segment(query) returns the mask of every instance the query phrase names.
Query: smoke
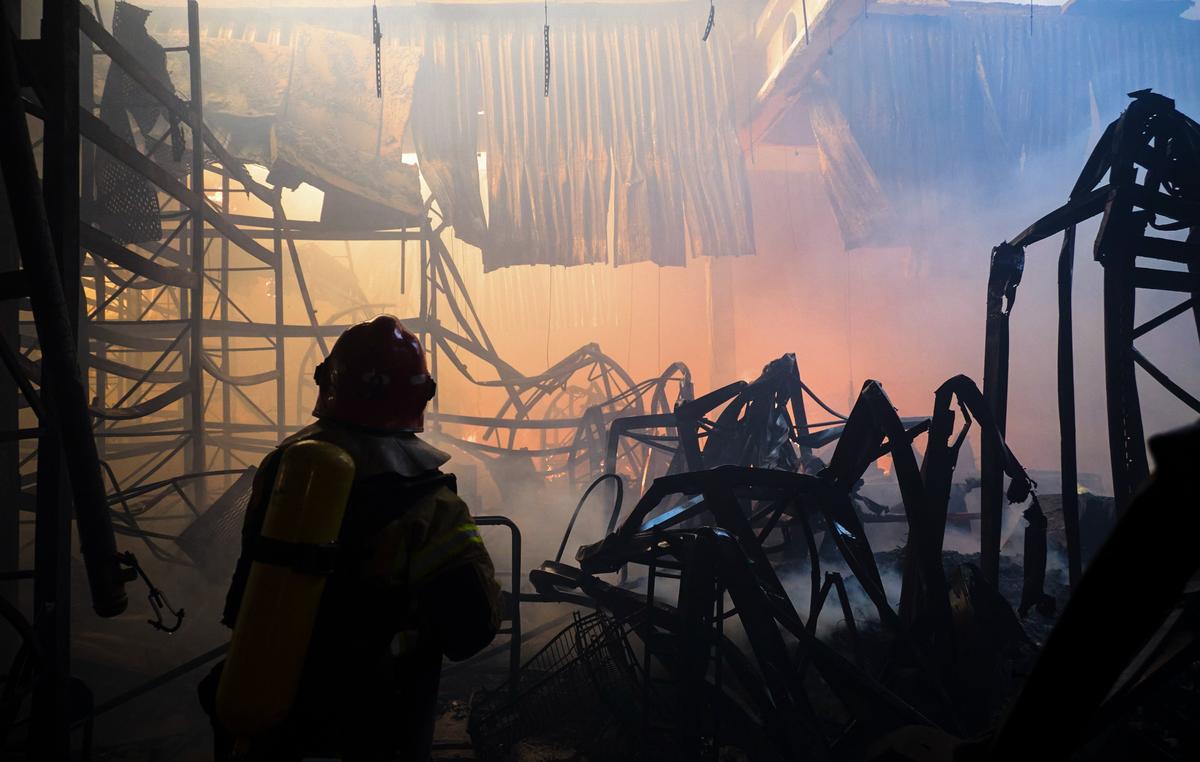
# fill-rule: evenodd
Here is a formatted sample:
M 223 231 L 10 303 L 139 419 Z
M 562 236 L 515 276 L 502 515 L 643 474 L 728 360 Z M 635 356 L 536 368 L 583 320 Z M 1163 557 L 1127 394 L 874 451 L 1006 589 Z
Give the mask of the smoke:
M 867 623 L 877 623 L 879 619 L 878 609 L 856 577 L 844 563 L 822 560 L 819 567 L 823 575 L 832 572 L 842 576 L 850 607 L 856 625 Z M 791 601 L 802 618 L 807 622 L 810 614 L 812 589 L 811 567 L 806 564 L 804 566 L 780 575 L 780 579 Z M 823 640 L 830 640 L 835 632 L 846 627 L 846 621 L 837 588 L 833 586 L 819 612 L 816 628 L 816 636 Z M 880 568 L 884 592 L 893 609 L 898 606 L 903 582 L 901 573 L 889 567 Z
M 957 372 L 982 381 L 986 289 L 990 249 L 1064 203 L 1099 130 L 1091 128 L 1060 140 L 1061 151 L 1026 155 L 1022 167 L 994 165 L 995 174 L 1007 179 L 998 192 L 983 194 L 966 179 L 950 173 L 917 187 L 894 188 L 889 194 L 897 221 L 893 247 L 845 250 L 816 165 L 802 146 L 779 161 L 762 160 L 752 172 L 758 257 L 735 262 L 738 368 L 752 368 L 785 351 L 796 351 L 804 381 L 827 401 L 845 412 L 865 379 L 879 380 L 902 416 L 930 415 L 935 388 Z M 1060 235 L 1027 248 L 1025 270 L 1011 317 L 1011 357 L 1007 439 L 1026 468 L 1057 472 L 1059 467 L 1056 383 L 1057 264 Z M 1078 228 L 1074 296 L 1075 375 L 1080 473 L 1097 475 L 1097 490 L 1110 491 L 1105 405 L 1101 268 L 1090 254 L 1098 223 L 1092 220 Z M 1186 319 L 1174 321 L 1140 340 L 1186 389 L 1200 386 L 1200 364 L 1171 347 L 1194 345 L 1194 329 Z M 1191 418 L 1187 408 L 1142 375 L 1140 394 L 1148 434 L 1177 426 Z M 1179 301 L 1177 296 L 1142 293 L 1138 299 L 1139 323 Z M 1100 127 L 1119 115 L 1115 112 L 1098 114 Z M 970 434 L 975 453 L 979 451 L 978 426 Z M 1102 102 L 1119 102 L 1109 94 L 1098 93 Z M 823 415 L 810 405 L 810 415 Z

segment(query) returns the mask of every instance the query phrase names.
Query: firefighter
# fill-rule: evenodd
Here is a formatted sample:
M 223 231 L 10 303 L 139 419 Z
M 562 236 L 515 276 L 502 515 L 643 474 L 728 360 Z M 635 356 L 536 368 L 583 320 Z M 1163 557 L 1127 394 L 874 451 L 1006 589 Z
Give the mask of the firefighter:
M 214 722 L 216 759 L 259 759 L 422 760 L 430 758 L 441 659 L 463 660 L 490 644 L 500 624 L 500 595 L 491 561 L 466 505 L 456 496 L 454 477 L 439 470 L 450 457 L 420 439 L 424 408 L 436 390 L 419 340 L 394 317 L 383 315 L 345 330 L 314 374 L 319 391 L 313 415 L 319 420 L 287 439 L 263 461 L 254 482 L 242 532 L 242 549 L 227 596 L 222 623 L 235 629 L 253 564 L 265 561 L 255 550 L 283 453 L 293 444 L 312 440 L 334 444 L 353 459 L 353 478 L 333 561 L 327 575 L 291 710 L 279 725 L 253 739 L 234 739 L 221 719 L 217 698 L 221 665 L 201 685 L 201 700 Z M 267 557 L 266 562 L 287 563 L 287 558 Z

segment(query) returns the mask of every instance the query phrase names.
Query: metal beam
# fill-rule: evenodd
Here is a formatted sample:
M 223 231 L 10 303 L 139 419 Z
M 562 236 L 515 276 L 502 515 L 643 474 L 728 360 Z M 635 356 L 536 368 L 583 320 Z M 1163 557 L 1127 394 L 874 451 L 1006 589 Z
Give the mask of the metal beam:
M 784 59 L 767 78 L 757 94 L 753 105 L 751 118 L 741 137 L 744 150 L 759 141 L 800 101 L 811 77 L 817 70 L 834 45 L 864 14 L 868 5 L 867 0 L 829 0 L 828 4 L 812 25 L 815 32 L 807 43 L 804 36 L 798 36 L 785 55 Z
M 190 473 L 206 468 L 204 429 L 204 369 L 201 360 L 204 350 L 204 277 L 206 247 L 203 233 L 206 204 L 204 189 L 203 99 L 201 73 L 199 10 L 197 0 L 187 0 L 190 89 L 190 123 L 193 144 L 190 169 L 191 191 L 201 205 L 200 209 L 193 208 L 190 225 L 191 266 L 195 281 L 189 293 L 190 331 L 186 367 L 190 377 L 187 410 L 187 424 L 192 434 L 185 467 Z M 197 480 L 195 484 L 197 504 L 205 505 L 204 480 Z

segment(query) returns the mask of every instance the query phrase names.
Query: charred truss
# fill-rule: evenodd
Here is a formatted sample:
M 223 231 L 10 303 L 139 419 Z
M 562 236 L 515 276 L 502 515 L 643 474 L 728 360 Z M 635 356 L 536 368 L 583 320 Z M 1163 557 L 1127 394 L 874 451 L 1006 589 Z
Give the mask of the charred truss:
M 632 474 L 643 492 L 655 474 L 700 470 L 720 465 L 742 465 L 798 471 L 811 467 L 812 450 L 837 439 L 847 417 L 826 405 L 802 382 L 794 354 L 787 354 L 769 363 L 754 382 L 738 381 L 694 399 L 682 398 L 672 411 L 656 410 L 646 415 L 623 416 L 613 421 L 607 433 L 603 463 L 605 473 L 617 473 L 619 456 L 634 444 L 641 445 L 646 453 L 634 461 L 645 466 Z M 830 421 L 809 422 L 804 407 L 805 394 L 830 415 Z
M 963 670 L 963 661 L 980 656 L 978 645 L 962 638 L 962 622 L 973 620 L 975 606 L 991 605 L 997 595 L 965 569 L 948 582 L 941 561 L 947 502 L 958 450 L 975 420 L 1003 452 L 1012 502 L 1026 501 L 1034 485 L 1005 444 L 974 383 L 959 375 L 937 389 L 934 416 L 905 425 L 876 381 L 867 382 L 852 412 L 828 437 L 839 439 L 829 465 L 816 473 L 798 473 L 799 457 L 774 461 L 790 470 L 747 463 L 709 467 L 705 457 L 774 457 L 794 442 L 812 445 L 783 424 L 785 404 L 800 398 L 794 359 L 789 356 L 773 363 L 754 384 L 720 390 L 690 404 L 709 405 L 735 397 L 703 438 L 682 404 L 673 421 L 679 432 L 683 463 L 690 448 L 700 468 L 656 479 L 614 532 L 577 552 L 578 568 L 550 560 L 531 573 L 531 582 L 546 598 L 597 606 L 630 625 L 641 643 L 646 676 L 662 670 L 670 677 L 664 692 L 647 687 L 647 713 L 665 711 L 670 740 L 647 738 L 650 748 L 673 748 L 687 759 L 717 736 L 762 758 L 828 758 L 862 755 L 866 741 L 899 726 L 913 723 L 958 729 L 977 728 L 994 707 L 976 687 L 988 670 Z M 869 465 L 887 453 L 894 459 L 910 533 L 898 611 L 889 601 L 852 490 Z M 891 643 L 892 658 L 875 669 L 863 661 L 845 585 L 858 585 L 870 600 Z M 797 545 L 807 557 L 812 586 L 806 616 L 799 615 L 778 577 L 780 554 Z M 838 592 L 852 643 L 843 654 L 815 638 L 818 616 L 832 589 Z M 833 572 L 823 575 L 817 536 L 822 533 L 853 576 L 849 583 Z M 725 635 L 725 622 L 735 615 L 750 641 L 746 654 Z M 811 671 L 836 702 L 834 713 L 815 708 Z M 663 418 L 614 421 L 610 444 L 634 426 L 663 425 Z M 655 595 L 663 577 L 678 580 L 677 600 L 670 605 Z M 1013 633 L 1020 629 L 1008 605 L 1000 604 L 990 614 Z M 911 442 L 922 433 L 929 433 L 925 459 L 919 465 Z M 630 566 L 645 567 L 645 588 L 625 582 Z M 1040 594 L 1041 579 L 1029 579 L 1030 594 Z M 955 433 L 955 402 L 964 419 Z M 952 603 L 948 590 L 959 591 L 959 604 Z M 600 578 L 620 571 L 619 582 Z

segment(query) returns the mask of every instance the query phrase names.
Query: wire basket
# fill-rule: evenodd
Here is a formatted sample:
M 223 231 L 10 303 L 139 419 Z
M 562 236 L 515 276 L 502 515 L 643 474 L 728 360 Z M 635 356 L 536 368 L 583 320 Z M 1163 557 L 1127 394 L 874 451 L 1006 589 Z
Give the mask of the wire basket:
M 477 757 L 486 760 L 506 760 L 520 741 L 530 739 L 563 743 L 586 755 L 589 760 L 633 759 L 639 713 L 638 704 L 639 695 L 634 658 L 623 627 L 601 612 L 580 616 L 576 611 L 572 622 L 525 664 L 513 682 L 476 697 L 469 722 L 469 730 Z

